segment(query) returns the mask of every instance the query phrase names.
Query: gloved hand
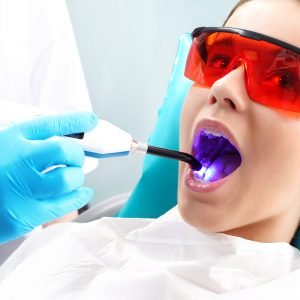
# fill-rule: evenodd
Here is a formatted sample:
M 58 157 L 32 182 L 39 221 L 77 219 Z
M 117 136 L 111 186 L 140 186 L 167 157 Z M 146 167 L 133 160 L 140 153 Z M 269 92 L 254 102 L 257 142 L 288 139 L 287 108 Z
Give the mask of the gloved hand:
M 162 159 L 162 158 L 149 155 L 145 157 L 143 167 L 142 175 L 132 194 L 117 216 L 120 217 L 149 217 L 151 218 L 158 217 L 177 204 L 178 162 L 174 160 Z M 178 150 L 179 146 L 179 124 L 181 108 L 186 95 L 193 82 L 184 77 L 184 71 L 186 59 L 191 43 L 191 34 L 184 34 L 180 39 L 171 77 L 169 83 L 166 96 L 159 112 L 158 119 L 154 129 L 148 142 L 150 145 Z
M 39 225 L 48 222 L 80 208 L 92 198 L 93 192 L 90 188 L 81 187 L 84 181 L 84 176 L 81 169 L 84 159 L 84 152 L 81 146 L 67 139 L 46 139 L 50 137 L 88 131 L 96 126 L 98 118 L 92 113 L 81 112 L 77 113 L 67 113 L 59 115 L 42 117 L 0 130 L 0 243 L 19 237 L 30 231 Z M 48 172 L 44 173 L 45 169 L 57 165 L 63 165 L 67 167 L 59 167 Z

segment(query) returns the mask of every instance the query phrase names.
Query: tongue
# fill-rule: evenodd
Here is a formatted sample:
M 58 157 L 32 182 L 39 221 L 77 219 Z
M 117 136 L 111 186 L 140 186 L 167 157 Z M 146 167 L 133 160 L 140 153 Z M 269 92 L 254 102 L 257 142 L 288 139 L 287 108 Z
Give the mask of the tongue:
M 228 153 L 230 154 L 225 154 L 220 156 L 214 160 L 214 161 L 206 171 L 204 174 L 203 179 L 205 181 L 213 182 L 221 179 L 227 176 L 233 172 L 241 163 L 240 156 L 235 153 Z

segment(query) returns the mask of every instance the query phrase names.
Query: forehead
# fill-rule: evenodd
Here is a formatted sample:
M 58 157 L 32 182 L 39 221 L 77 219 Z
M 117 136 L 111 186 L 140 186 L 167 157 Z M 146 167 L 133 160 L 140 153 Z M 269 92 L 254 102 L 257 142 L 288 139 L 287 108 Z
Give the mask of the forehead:
M 234 27 L 246 29 L 262 33 L 284 41 L 294 45 L 300 47 L 300 36 L 299 32 L 300 28 L 300 1 L 296 0 L 252 0 L 238 8 L 226 24 L 227 27 Z

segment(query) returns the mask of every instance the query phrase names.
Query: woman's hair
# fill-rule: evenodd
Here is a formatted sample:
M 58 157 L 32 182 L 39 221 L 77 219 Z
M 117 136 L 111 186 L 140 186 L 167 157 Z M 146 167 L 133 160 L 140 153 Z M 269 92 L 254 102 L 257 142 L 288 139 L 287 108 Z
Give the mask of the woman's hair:
M 240 0 L 231 11 L 227 17 L 224 23 L 223 24 L 224 27 L 225 25 L 229 19 L 237 9 L 245 3 L 250 1 L 254 1 L 252 0 Z

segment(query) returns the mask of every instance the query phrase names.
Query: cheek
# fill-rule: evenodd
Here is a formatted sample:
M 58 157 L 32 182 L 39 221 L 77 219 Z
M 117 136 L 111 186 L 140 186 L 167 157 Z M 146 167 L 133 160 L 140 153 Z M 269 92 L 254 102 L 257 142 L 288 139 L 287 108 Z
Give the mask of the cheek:
M 254 150 L 253 157 L 258 159 L 258 165 L 268 173 L 269 178 L 277 178 L 283 182 L 288 186 L 288 182 L 298 181 L 300 170 L 300 138 L 296 138 L 300 136 L 300 123 L 299 118 L 289 118 L 274 111 L 268 111 L 269 114 L 265 113 L 259 120 L 256 120 L 256 124 L 259 124 L 257 131 L 258 132 L 257 136 L 253 133 L 252 139 L 255 143 L 256 146 Z
M 251 130 L 248 136 L 248 143 L 246 140 L 245 154 L 243 162 L 244 164 L 240 177 L 242 183 L 250 183 L 247 185 L 245 184 L 243 189 L 245 193 L 243 197 L 246 200 L 242 202 L 245 205 L 244 220 L 263 219 L 280 214 L 287 210 L 292 210 L 295 204 L 299 202 L 300 182 L 300 139 L 295 138 L 300 135 L 300 123 L 299 119 L 288 117 L 266 107 L 260 107 L 254 104 L 255 109 L 249 127 Z M 255 213 L 255 207 L 258 208 L 258 213 Z

